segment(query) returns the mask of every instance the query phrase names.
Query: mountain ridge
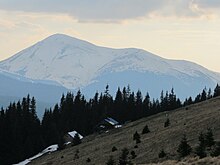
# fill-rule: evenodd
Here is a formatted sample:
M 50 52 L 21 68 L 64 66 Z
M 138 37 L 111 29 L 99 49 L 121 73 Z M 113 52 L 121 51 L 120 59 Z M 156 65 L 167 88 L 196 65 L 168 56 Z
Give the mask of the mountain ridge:
M 150 89 L 150 93 L 154 87 L 155 81 L 160 81 L 160 76 L 163 82 L 167 85 L 160 89 L 167 90 L 177 86 L 180 84 L 184 84 L 184 88 L 195 88 L 194 92 L 188 95 L 192 95 L 205 87 L 214 87 L 220 80 L 220 73 L 210 71 L 202 66 L 185 60 L 174 60 L 166 59 L 142 49 L 130 48 L 116 49 L 98 46 L 88 42 L 62 34 L 54 34 L 9 58 L 0 62 L 0 68 L 9 72 L 38 81 L 51 81 L 56 83 L 69 89 L 81 89 L 85 91 L 91 91 L 89 95 L 94 94 L 95 91 L 104 89 L 104 85 L 112 82 L 115 83 L 113 86 L 114 91 L 118 86 L 123 87 L 129 84 L 136 89 L 138 82 L 131 83 L 132 79 L 132 74 L 140 74 L 135 79 L 142 79 L 147 76 L 146 81 L 151 84 L 148 86 L 140 86 L 139 89 Z M 127 72 L 131 72 L 130 77 L 129 73 L 125 76 Z M 104 76 L 108 76 L 105 81 Z M 155 76 L 155 80 L 151 78 Z M 189 84 L 194 84 L 193 86 Z
M 0 107 L 6 107 L 11 103 L 15 101 L 22 100 L 23 97 L 28 95 L 29 94 L 37 100 L 37 109 L 38 115 L 42 118 L 44 111 L 45 108 L 48 108 L 54 105 L 60 98 L 62 94 L 63 93 L 69 91 L 69 90 L 61 86 L 55 82 L 42 81 L 26 78 L 22 76 L 5 71 L 4 71 L 0 69 L 0 99 Z

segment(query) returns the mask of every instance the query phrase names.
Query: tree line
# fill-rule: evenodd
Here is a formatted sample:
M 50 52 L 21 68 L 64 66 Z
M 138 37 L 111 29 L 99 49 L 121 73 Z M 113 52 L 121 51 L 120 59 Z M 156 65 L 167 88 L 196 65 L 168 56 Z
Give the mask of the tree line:
M 69 91 L 66 95 L 63 94 L 60 100 L 60 103 L 55 105 L 54 108 L 46 109 L 41 122 L 36 113 L 36 101 L 34 97 L 30 98 L 29 95 L 20 101 L 12 103 L 6 108 L 2 108 L 0 114 L 0 160 L 1 164 L 12 164 L 21 161 L 34 155 L 50 145 L 63 143 L 63 135 L 69 131 L 75 130 L 85 136 L 93 133 L 96 125 L 106 117 L 111 117 L 118 121 L 122 124 L 128 121 L 132 121 L 164 111 L 170 111 L 180 107 L 188 105 L 209 99 L 213 97 L 220 96 L 220 88 L 218 84 L 212 93 L 211 89 L 207 90 L 205 89 L 193 99 L 190 97 L 183 102 L 176 96 L 173 89 L 169 92 L 162 91 L 159 99 L 151 99 L 148 92 L 144 97 L 139 89 L 136 93 L 132 91 L 129 86 L 123 88 L 122 91 L 119 87 L 114 98 L 109 93 L 109 87 L 107 84 L 105 91 L 102 93 L 95 93 L 94 97 L 88 100 L 86 100 L 84 95 L 79 90 L 75 95 Z

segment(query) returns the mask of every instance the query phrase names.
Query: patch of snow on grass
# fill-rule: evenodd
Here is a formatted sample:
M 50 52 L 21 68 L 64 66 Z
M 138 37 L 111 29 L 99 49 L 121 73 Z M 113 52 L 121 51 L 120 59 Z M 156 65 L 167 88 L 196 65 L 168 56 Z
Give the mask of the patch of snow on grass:
M 33 160 L 37 158 L 42 156 L 42 155 L 56 151 L 57 151 L 58 147 L 58 145 L 56 144 L 54 145 L 52 145 L 48 147 L 41 152 L 34 156 L 21 162 L 17 164 L 13 164 L 16 165 L 25 165 L 29 163 Z

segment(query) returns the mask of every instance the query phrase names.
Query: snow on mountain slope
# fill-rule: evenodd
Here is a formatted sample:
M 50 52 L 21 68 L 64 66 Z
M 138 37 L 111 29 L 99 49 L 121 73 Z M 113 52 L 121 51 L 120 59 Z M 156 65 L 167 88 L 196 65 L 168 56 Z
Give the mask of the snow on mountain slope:
M 87 85 L 93 77 L 97 69 L 102 66 L 105 61 L 110 61 L 113 57 L 108 55 L 111 53 L 111 49 L 104 49 L 93 45 L 87 42 L 63 35 L 53 35 L 29 48 L 22 51 L 7 60 L 0 63 L 1 67 L 2 68 L 8 71 L 16 73 L 26 77 L 41 80 L 54 80 L 63 85 L 69 88 L 76 88 Z
M 104 89 L 104 86 L 108 83 L 112 83 L 119 86 L 124 85 L 133 84 L 135 88 L 144 89 L 148 88 L 148 90 L 155 88 L 155 83 L 163 87 L 161 88 L 166 90 L 172 87 L 176 88 L 180 88 L 180 94 L 181 96 L 181 90 L 196 88 L 193 92 L 198 92 L 198 90 L 205 87 L 213 87 L 218 82 L 220 82 L 220 75 L 192 62 L 176 60 L 171 60 L 165 59 L 143 50 L 131 48 L 125 49 L 114 49 L 96 46 L 88 42 L 61 34 L 55 34 L 20 52 L 8 59 L 0 62 L 0 68 L 16 74 L 39 81 L 47 81 L 50 85 L 50 81 L 55 82 L 70 89 L 77 89 L 81 88 L 85 91 L 90 91 L 93 93 L 97 90 Z M 145 85 L 139 81 L 147 81 L 148 86 Z
M 205 68 L 197 64 L 191 62 L 180 60 L 170 60 L 162 58 L 161 58 L 143 50 L 137 50 L 137 51 L 131 54 L 118 57 L 108 63 L 102 68 L 98 71 L 101 73 L 108 72 L 117 72 L 129 70 L 141 72 L 150 72 L 158 74 L 170 75 L 174 76 L 178 78 L 182 74 L 184 74 L 192 76 L 199 76 L 202 74 L 204 74 L 216 82 L 220 82 L 220 74 L 218 73 L 212 72 Z

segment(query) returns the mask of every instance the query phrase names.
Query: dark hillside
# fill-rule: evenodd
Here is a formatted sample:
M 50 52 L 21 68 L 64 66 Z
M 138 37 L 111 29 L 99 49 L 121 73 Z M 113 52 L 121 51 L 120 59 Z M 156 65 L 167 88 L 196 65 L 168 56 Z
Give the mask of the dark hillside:
M 178 146 L 184 134 L 186 134 L 189 143 L 193 149 L 198 145 L 198 137 L 201 132 L 205 133 L 210 127 L 213 131 L 215 141 L 220 141 L 220 97 L 216 98 L 212 99 L 172 111 L 161 113 L 132 122 L 126 124 L 121 128 L 115 129 L 103 134 L 94 134 L 85 138 L 79 146 L 68 146 L 66 149 L 47 155 L 35 160 L 31 164 L 43 165 L 44 164 L 77 164 L 75 165 L 84 164 L 105 164 L 111 155 L 118 164 L 119 157 L 121 154 L 121 150 L 126 147 L 129 151 L 129 158 L 131 151 L 135 151 L 136 157 L 130 160 L 136 164 L 142 164 L 165 161 L 165 158 L 159 159 L 158 154 L 163 148 L 167 155 L 166 159 L 177 160 L 179 159 L 177 151 Z M 136 143 L 133 139 L 133 135 L 136 131 L 139 133 L 141 142 L 137 144 L 138 148 L 135 148 Z M 150 132 L 145 134 L 141 132 L 147 123 Z M 168 117 L 171 124 L 167 127 L 164 127 L 164 124 Z M 76 150 L 80 150 L 78 154 L 79 158 L 77 160 L 75 157 Z M 117 149 L 116 151 L 112 152 L 114 145 Z M 195 154 L 191 154 L 192 158 Z M 217 158 L 213 159 L 217 161 Z

